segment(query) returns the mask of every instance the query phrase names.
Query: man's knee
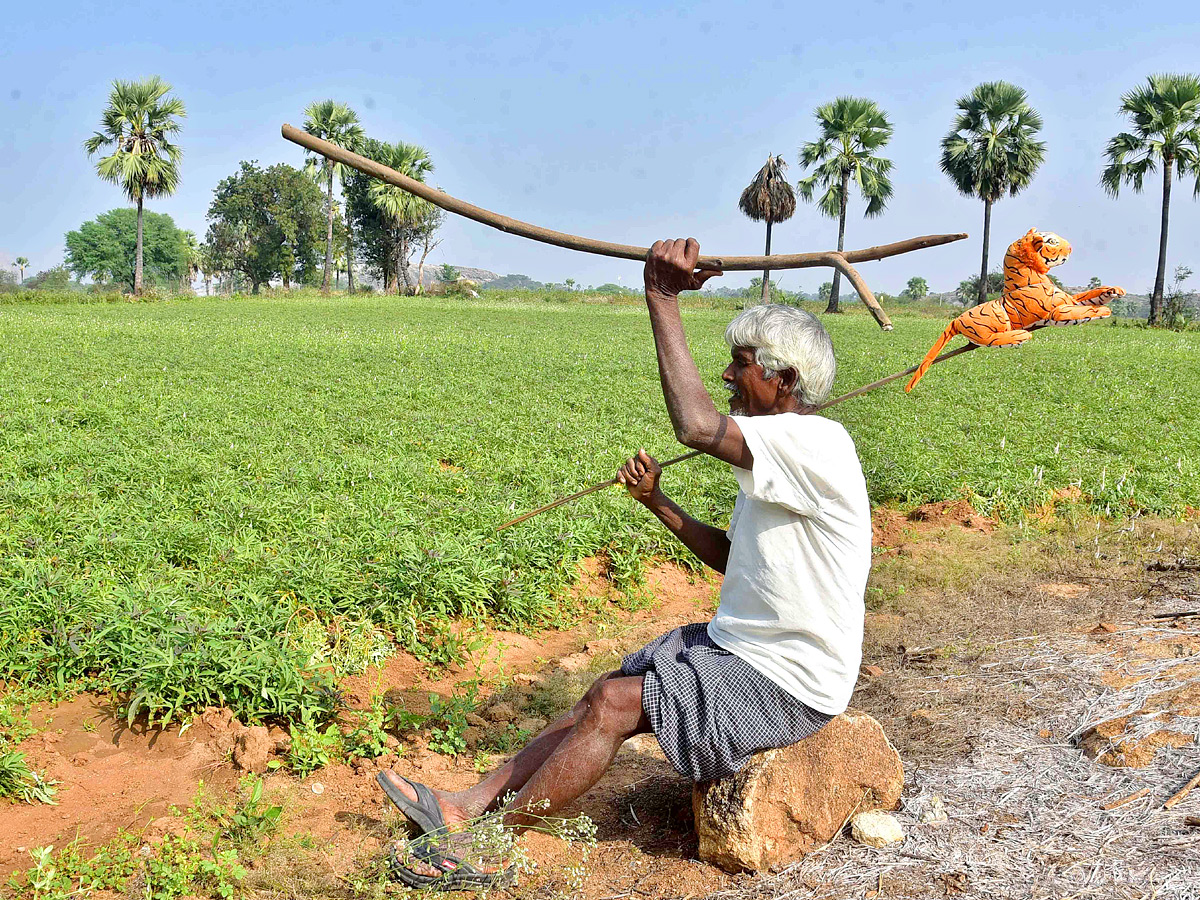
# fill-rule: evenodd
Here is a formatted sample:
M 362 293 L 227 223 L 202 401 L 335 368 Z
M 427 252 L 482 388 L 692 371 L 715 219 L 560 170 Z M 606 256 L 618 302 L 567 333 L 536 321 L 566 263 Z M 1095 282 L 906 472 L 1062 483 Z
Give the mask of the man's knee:
M 618 672 L 601 677 L 591 686 L 578 706 L 578 720 L 583 726 L 617 736 L 631 735 L 637 732 L 643 716 L 641 698 L 642 676 L 623 676 Z

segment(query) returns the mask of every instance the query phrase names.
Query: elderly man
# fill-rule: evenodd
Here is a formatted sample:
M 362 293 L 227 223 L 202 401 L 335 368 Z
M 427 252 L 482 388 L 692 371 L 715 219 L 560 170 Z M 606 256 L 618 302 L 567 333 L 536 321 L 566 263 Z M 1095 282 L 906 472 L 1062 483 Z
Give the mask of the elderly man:
M 830 392 L 836 368 L 831 340 L 815 317 L 792 307 L 767 305 L 744 310 L 725 330 L 732 360 L 721 376 L 730 393 L 728 417 L 715 408 L 688 350 L 677 301 L 680 291 L 698 289 L 717 272 L 696 271 L 700 245 L 692 239 L 654 243 L 645 266 L 645 290 L 664 396 L 678 441 L 731 464 L 740 488 L 727 531 L 693 519 L 661 491 L 659 464 L 642 450 L 619 470 L 617 480 L 706 564 L 724 575 L 719 607 L 712 622 L 679 627 L 625 658 L 621 668 L 598 679 L 573 709 L 546 728 L 527 747 L 472 788 L 455 793 L 435 791 L 388 771 L 378 778 L 390 798 L 430 839 L 410 843 L 404 856 L 393 855 L 393 872 L 410 885 L 460 889 L 500 883 L 508 874 L 498 867 L 473 865 L 462 858 L 470 837 L 454 827 L 493 809 L 510 794 L 505 823 L 519 828 L 532 822 L 525 810 L 557 811 L 590 789 L 609 767 L 624 740 L 651 731 L 677 771 L 696 781 L 733 775 L 758 751 L 793 744 L 814 733 L 848 706 L 860 663 L 865 589 L 871 555 L 870 505 L 854 445 L 840 424 L 813 414 Z

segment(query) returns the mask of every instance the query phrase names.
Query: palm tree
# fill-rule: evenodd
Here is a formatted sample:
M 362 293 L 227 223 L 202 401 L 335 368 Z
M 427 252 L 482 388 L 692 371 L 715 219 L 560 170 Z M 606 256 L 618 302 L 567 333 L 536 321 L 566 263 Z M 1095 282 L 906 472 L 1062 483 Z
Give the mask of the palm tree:
M 395 233 L 393 268 L 388 274 L 394 278 L 399 275 L 406 293 L 409 289 L 408 262 L 410 255 L 409 248 L 416 228 L 427 213 L 428 202 L 409 193 L 401 188 L 379 181 L 373 181 L 368 190 L 369 197 L 379 211 L 390 220 Z M 428 152 L 418 145 L 397 142 L 393 144 L 383 144 L 375 158 L 378 162 L 421 182 L 434 168 Z M 394 281 L 392 285 L 385 285 L 385 290 L 395 289 L 399 293 L 399 284 Z
M 981 199 L 984 203 L 983 247 L 978 290 L 978 304 L 986 300 L 988 256 L 992 205 L 1006 194 L 1014 197 L 1029 184 L 1044 158 L 1045 143 L 1034 139 L 1042 127 L 1042 118 L 1028 105 L 1026 91 L 1010 83 L 998 81 L 983 83 L 957 101 L 958 112 L 950 132 L 942 139 L 940 167 L 964 196 Z
M 305 111 L 304 131 L 343 148 L 355 151 L 360 147 L 364 134 L 356 113 L 348 106 L 330 99 L 310 104 Z M 327 236 L 322 291 L 326 293 L 330 290 L 330 275 L 333 265 L 333 224 L 334 220 L 333 187 L 335 176 L 344 187 L 344 165 L 319 156 L 319 160 L 310 158 L 309 164 L 320 171 L 326 180 Z M 353 251 L 352 237 L 347 233 L 348 255 L 352 260 Z M 351 273 L 348 290 L 353 293 L 353 277 Z
M 838 250 L 844 250 L 845 221 L 852 176 L 867 204 L 864 216 L 871 217 L 881 215 L 893 191 L 889 175 L 893 165 L 891 161 L 873 154 L 887 144 L 893 133 L 893 126 L 875 102 L 865 98 L 841 97 L 819 107 L 814 112 L 821 133 L 818 140 L 804 144 L 800 150 L 800 163 L 803 168 L 815 167 L 812 173 L 798 182 L 797 187 L 805 201 L 812 201 L 817 187 L 825 190 L 816 203 L 821 213 L 839 219 Z M 826 313 L 839 312 L 840 272 L 835 270 Z
M 29 265 L 29 259 L 23 256 L 20 256 L 15 258 L 15 259 L 11 265 L 19 268 L 20 275 L 18 285 L 24 282 L 24 271 Z
M 787 221 L 795 213 L 795 195 L 783 172 L 786 166 L 783 156 L 768 156 L 766 162 L 742 193 L 739 202 L 739 209 L 752 220 L 766 222 L 766 237 L 765 254 L 769 256 L 771 251 L 771 232 L 773 223 Z M 762 303 L 769 302 L 769 269 L 763 269 Z
M 1163 175 L 1162 202 L 1158 260 L 1154 287 L 1150 302 L 1149 324 L 1161 323 L 1165 279 L 1169 213 L 1172 175 L 1181 180 L 1187 175 L 1196 175 L 1193 196 L 1200 195 L 1200 78 L 1190 74 L 1162 74 L 1149 76 L 1147 83 L 1121 96 L 1121 111 L 1133 120 L 1133 132 L 1123 132 L 1111 139 L 1105 151 L 1109 162 L 1100 179 L 1105 191 L 1116 198 L 1122 183 L 1131 184 L 1135 192 L 1141 192 L 1146 174 L 1156 171 L 1161 160 Z
M 181 127 L 177 119 L 187 116 L 181 99 L 166 96 L 172 87 L 156 75 L 148 79 L 135 82 L 114 80 L 107 108 L 102 115 L 102 128 L 84 143 L 89 157 L 106 147 L 112 146 L 114 152 L 96 162 L 97 172 L 105 180 L 121 186 L 129 199 L 137 204 L 137 230 L 134 293 L 142 294 L 143 272 L 143 205 L 145 198 L 173 195 L 179 184 L 179 165 L 183 150 L 171 140 Z

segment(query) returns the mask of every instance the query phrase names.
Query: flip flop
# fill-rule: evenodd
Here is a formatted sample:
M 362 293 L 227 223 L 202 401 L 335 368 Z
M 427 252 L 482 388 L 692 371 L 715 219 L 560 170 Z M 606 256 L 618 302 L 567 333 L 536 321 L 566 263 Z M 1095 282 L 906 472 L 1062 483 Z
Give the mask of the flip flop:
M 393 844 L 389 851 L 389 868 L 392 875 L 406 885 L 413 888 L 449 891 L 507 887 L 515 883 L 515 872 L 512 866 L 495 872 L 485 872 L 469 862 L 450 852 L 447 848 L 448 841 L 445 835 L 424 834 L 404 844 L 406 855 L 430 866 L 443 874 L 436 876 L 423 875 L 408 868 L 397 844 Z M 470 832 L 455 832 L 459 839 Z
M 416 793 L 417 802 L 412 801 L 387 778 L 388 772 L 383 771 L 376 773 L 376 779 L 387 796 L 400 812 L 416 825 L 422 834 L 444 833 L 447 827 L 437 800 L 431 790 L 423 784 L 415 782 L 393 772 L 391 774 L 407 783 Z

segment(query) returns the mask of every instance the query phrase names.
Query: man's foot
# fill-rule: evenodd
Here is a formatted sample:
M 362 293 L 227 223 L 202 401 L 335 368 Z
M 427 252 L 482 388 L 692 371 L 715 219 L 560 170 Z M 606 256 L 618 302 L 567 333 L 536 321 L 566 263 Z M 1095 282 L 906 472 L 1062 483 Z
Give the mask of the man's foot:
M 446 890 L 457 890 L 506 886 L 512 883 L 514 871 L 501 860 L 502 852 L 497 849 L 477 846 L 479 836 L 468 830 L 451 834 L 426 835 L 407 841 L 394 841 L 388 848 L 389 866 L 393 876 L 410 887 Z
M 392 770 L 379 772 L 377 779 L 391 799 L 404 814 L 426 833 L 445 827 L 452 828 L 470 820 L 473 815 L 453 802 L 450 794 L 412 782 Z

